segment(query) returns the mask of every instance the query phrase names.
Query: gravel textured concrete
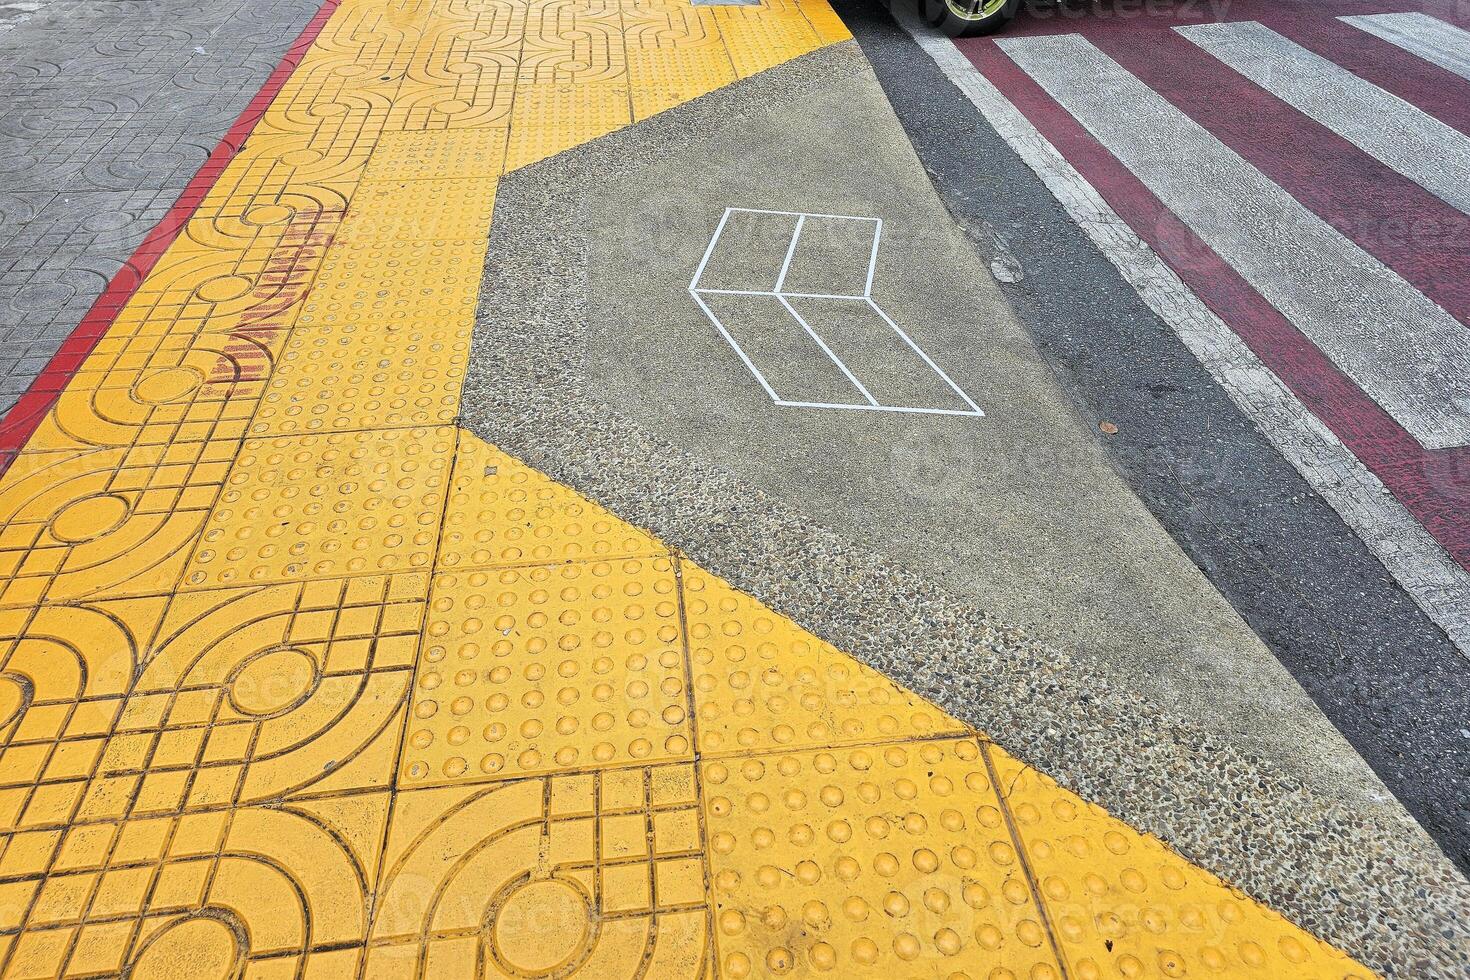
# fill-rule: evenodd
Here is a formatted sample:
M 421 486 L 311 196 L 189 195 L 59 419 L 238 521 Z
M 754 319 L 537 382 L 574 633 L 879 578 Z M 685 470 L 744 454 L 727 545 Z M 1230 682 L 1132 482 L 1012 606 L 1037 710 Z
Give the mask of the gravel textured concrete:
M 1376 804 L 1355 790 L 1344 795 L 1241 746 L 1230 727 L 1184 713 L 1116 677 L 1095 659 L 1072 657 L 988 617 L 974 601 L 826 526 L 709 461 L 687 454 L 608 404 L 586 361 L 590 343 L 588 257 L 601 244 L 590 234 L 590 196 L 615 175 L 648 166 L 693 143 L 718 153 L 722 134 L 848 82 L 883 99 L 860 52 L 851 44 L 829 48 L 610 137 L 508 176 L 500 187 L 462 424 L 660 536 L 718 574 L 978 727 L 1015 754 L 1144 830 L 1153 831 L 1191 858 L 1388 975 L 1457 978 L 1470 969 L 1470 886 L 1386 792 Z

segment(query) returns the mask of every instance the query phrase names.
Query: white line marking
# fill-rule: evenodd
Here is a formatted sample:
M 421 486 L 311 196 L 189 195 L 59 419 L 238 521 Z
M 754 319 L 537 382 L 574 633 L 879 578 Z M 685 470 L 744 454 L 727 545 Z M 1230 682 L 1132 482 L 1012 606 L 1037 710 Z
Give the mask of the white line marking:
M 852 384 L 856 387 L 870 405 L 874 407 L 880 407 L 878 402 L 863 384 L 846 365 L 828 346 L 825 342 L 791 304 L 785 296 L 779 296 L 778 300 L 791 316 L 795 318 L 806 332 Z
M 881 223 L 881 219 L 872 217 L 806 212 L 801 212 L 734 207 L 727 208 L 727 212 L 757 214 L 764 214 L 782 216 L 856 221 Z
M 749 290 L 698 288 L 699 292 L 706 295 L 725 295 L 775 297 L 780 296 L 795 298 L 835 300 L 866 301 L 870 298 L 865 294 L 830 294 L 767 290 Z
M 977 404 L 933 359 L 929 354 L 892 319 L 872 297 L 872 293 L 883 226 L 882 218 L 804 212 L 728 207 L 724 212 L 690 282 L 689 293 L 776 405 L 787 407 L 846 409 L 932 415 L 983 417 L 984 413 Z M 791 303 L 791 299 L 862 302 L 875 312 L 945 385 L 967 405 L 968 409 L 949 409 L 881 404 L 862 381 L 832 349 L 809 322 Z M 866 400 L 867 405 L 782 399 L 716 314 L 704 300 L 704 296 L 774 297 Z M 785 291 L 784 286 L 808 219 L 866 222 L 874 224 L 863 294 L 835 294 Z M 738 289 L 701 287 L 700 283 L 731 215 L 739 213 L 797 218 L 774 289 Z
M 976 403 L 933 360 L 878 304 L 869 297 L 866 302 L 908 346 L 919 355 L 928 366 L 963 400 L 976 415 L 984 414 Z M 965 414 L 959 411 L 952 414 Z
M 1260 24 L 1248 21 L 1174 28 L 1179 33 L 1240 74 L 1463 212 L 1470 213 L 1470 139 L 1409 103 Z
M 1339 19 L 1470 81 L 1470 33 L 1424 13 L 1388 13 L 1372 15 L 1344 16 Z
M 689 287 L 691 291 L 698 289 L 700 280 L 715 250 L 717 244 L 728 222 L 730 216 L 734 209 L 727 208 L 724 212 L 695 272 Z
M 1085 38 L 1076 34 L 1031 38 L 1001 38 L 997 44 L 1155 194 L 1163 204 L 1328 356 L 1425 448 L 1442 449 L 1470 444 L 1470 330 L 1382 263 L 1356 245 Z
M 871 297 L 874 283 L 879 245 L 882 235 L 882 223 L 879 219 L 873 238 L 864 289 L 864 297 Z
M 968 417 L 975 417 L 979 413 L 974 411 L 954 409 L 916 408 L 895 409 L 889 406 L 782 400 L 778 399 L 775 403 L 784 407 L 829 408 L 874 411 L 899 411 L 912 414 L 923 414 Z
M 700 296 L 698 291 L 691 288 L 690 293 L 694 300 L 716 327 L 721 335 L 738 355 L 747 368 L 754 376 L 773 401 L 779 401 L 779 397 L 762 373 L 758 370 L 750 358 Z
M 797 220 L 788 249 L 778 275 L 777 281 L 775 285 L 775 292 L 779 294 L 782 290 L 798 245 L 806 219 L 806 215 L 800 215 Z
M 1136 235 L 1091 185 L 1003 94 L 959 52 L 950 39 L 936 33 L 905 7 L 893 11 L 903 27 L 1038 177 L 1099 249 L 1154 312 L 1175 333 L 1234 402 L 1358 536 L 1433 622 L 1443 629 L 1464 655 L 1470 658 L 1470 574 L 1456 564 L 1382 483 L 1264 366 L 1244 342 Z

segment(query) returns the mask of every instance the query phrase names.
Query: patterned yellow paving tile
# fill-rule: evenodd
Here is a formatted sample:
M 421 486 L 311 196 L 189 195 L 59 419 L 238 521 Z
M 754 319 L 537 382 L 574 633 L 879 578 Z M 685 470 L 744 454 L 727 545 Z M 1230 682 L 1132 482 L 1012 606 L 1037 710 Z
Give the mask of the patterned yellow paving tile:
M 425 645 L 415 678 L 412 710 L 400 779 L 407 786 L 521 776 L 578 769 L 693 758 L 674 569 L 669 558 L 653 558 L 439 574 L 433 586 Z
M 195 213 L 196 222 L 232 216 L 262 226 L 301 221 L 303 217 L 328 214 L 339 215 L 345 211 L 353 189 L 366 163 L 369 144 L 347 148 L 337 159 L 331 159 L 300 137 L 258 137 L 250 139 L 205 195 Z
M 218 215 L 242 215 L 261 207 L 284 206 L 294 211 L 336 213 L 344 211 L 356 183 L 361 179 L 375 142 L 371 137 L 354 138 L 349 134 L 339 139 L 329 139 L 330 134 L 286 135 L 256 131 L 252 134 L 202 200 L 195 217 L 206 218 Z
M 228 441 L 162 444 L 76 452 L 22 454 L 0 480 L 0 605 L 31 604 L 45 598 L 53 602 L 100 596 L 159 594 L 171 590 L 232 464 L 237 443 Z
M 605 560 L 653 556 L 667 553 L 660 541 L 621 520 L 569 488 L 555 482 L 471 434 L 463 432 L 455 462 L 438 563 L 439 569 L 468 569 L 594 559 Z
M 101 602 L 82 607 L 43 607 L 19 637 L 5 640 L 4 691 L 19 709 L 4 732 L 0 761 L 0 831 L 29 831 L 273 800 L 298 792 L 327 793 L 387 786 L 393 774 L 409 676 L 423 621 L 423 576 L 405 575 L 188 594 L 174 597 L 161 621 L 164 598 Z
M 411 68 L 440 71 L 458 64 L 489 59 L 500 60 L 517 58 L 525 35 L 529 4 L 521 2 L 482 3 L 477 0 L 439 4 L 432 20 L 425 20 L 409 61 Z
M 129 693 L 138 668 L 144 663 L 167 601 L 167 596 L 72 605 L 0 610 L 0 832 L 9 833 L 21 827 L 58 826 L 71 818 Z
M 1155 838 L 1140 833 L 1062 788 L 1049 778 L 991 746 L 997 777 L 1072 977 L 1155 976 L 1367 977 L 1368 973 L 1335 950 L 1173 853 Z
M 406 66 L 388 57 L 370 58 L 323 50 L 313 47 L 269 106 L 255 128 L 257 134 L 315 135 L 326 131 L 340 138 L 349 134 L 370 135 L 386 127 Z
M 390 801 L 386 792 L 255 808 L 154 817 L 72 827 L 46 847 L 50 874 L 17 877 L 0 897 L 0 923 L 23 930 L 5 958 L 4 973 L 16 977 L 117 975 L 132 976 L 299 976 L 309 965 L 344 965 L 349 976 L 359 954 L 340 964 L 335 949 L 361 944 L 367 934 L 369 902 Z
M 422 625 L 424 577 L 411 574 L 177 595 L 160 630 L 156 654 L 145 664 L 93 777 L 80 812 L 81 819 L 105 819 L 263 801 L 302 791 L 320 792 L 380 787 L 389 783 L 401 728 L 410 665 Z
M 483 60 L 453 66 L 459 73 L 445 69 L 443 79 L 434 79 L 425 71 L 417 71 L 401 86 L 387 122 L 387 129 L 399 131 L 433 131 L 489 128 L 504 129 L 510 125 L 515 86 L 516 64 Z
M 341 208 L 307 207 L 293 209 L 267 202 L 257 201 L 235 213 L 231 208 L 221 208 L 212 213 L 194 217 L 185 223 L 181 235 L 168 247 L 170 256 L 201 252 L 229 255 L 235 263 L 229 274 L 246 276 L 254 287 L 268 271 L 281 264 L 282 253 L 316 245 L 323 253 L 343 212 Z M 151 292 L 152 283 L 146 280 L 139 292 Z
M 255 218 L 223 215 L 192 221 L 118 318 L 115 327 L 84 360 L 74 379 L 26 447 L 30 452 L 241 438 L 342 216 L 269 207 L 252 210 Z
M 405 63 L 425 36 L 437 24 L 477 17 L 477 11 L 489 6 L 510 6 L 514 4 L 488 4 L 480 0 L 452 0 L 448 4 L 438 0 L 345 0 L 334 12 L 328 26 L 311 45 L 312 55 L 335 56 L 365 62 Z
M 615 0 L 534 0 L 529 8 L 518 76 L 520 85 L 617 83 L 625 80 L 627 69 L 620 4 Z
M 830 973 L 841 977 L 910 975 L 1061 978 L 1056 956 L 1009 834 L 978 743 L 968 738 L 816 752 L 754 755 L 707 763 L 702 769 L 720 965 L 726 977 Z
M 368 961 L 369 975 L 522 977 L 691 978 L 703 975 L 708 958 L 708 916 L 695 780 L 692 766 L 684 765 L 528 780 L 497 786 L 400 791 L 394 809 Z
M 265 387 L 263 378 L 282 343 L 285 330 L 269 324 L 225 334 L 205 334 L 140 354 L 138 366 L 125 366 L 130 352 L 120 350 L 112 366 L 80 372 L 39 426 L 26 452 L 80 451 L 97 447 L 162 446 L 176 442 L 212 442 L 239 445 Z M 103 364 L 104 355 L 95 353 L 94 367 Z
M 699 745 L 704 756 L 755 750 L 815 748 L 962 731 L 965 727 L 877 672 L 861 664 L 713 576 L 685 562 L 683 578 Z
M 454 429 L 439 427 L 247 440 L 182 582 L 191 588 L 428 569 L 438 536 L 456 436 Z
M 232 216 L 216 216 L 192 220 L 143 281 L 115 323 L 123 332 L 147 335 L 178 332 L 181 326 L 233 318 L 236 323 L 247 325 L 264 315 L 279 315 L 282 309 L 299 301 L 328 250 L 342 216 L 340 212 L 306 212 L 286 214 L 279 208 L 269 222 L 257 223 Z

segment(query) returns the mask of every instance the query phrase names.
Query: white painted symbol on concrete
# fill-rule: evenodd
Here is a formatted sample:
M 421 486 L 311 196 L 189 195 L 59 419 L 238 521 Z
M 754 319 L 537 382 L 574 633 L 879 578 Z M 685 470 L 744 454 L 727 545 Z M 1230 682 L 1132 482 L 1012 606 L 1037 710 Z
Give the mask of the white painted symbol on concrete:
M 883 224 L 879 218 L 727 207 L 689 286 L 691 296 L 775 404 L 779 406 L 980 417 L 984 412 L 883 309 L 872 295 Z

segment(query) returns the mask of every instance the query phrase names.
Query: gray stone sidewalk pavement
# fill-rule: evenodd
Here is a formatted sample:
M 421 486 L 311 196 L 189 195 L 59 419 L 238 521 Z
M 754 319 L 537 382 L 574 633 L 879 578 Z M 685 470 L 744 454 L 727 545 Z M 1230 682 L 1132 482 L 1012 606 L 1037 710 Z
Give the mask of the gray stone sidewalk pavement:
M 158 0 L 149 3 L 52 0 L 0 32 L 0 414 L 9 408 L 39 372 L 152 227 L 161 219 L 318 8 L 312 0 L 219 3 Z

